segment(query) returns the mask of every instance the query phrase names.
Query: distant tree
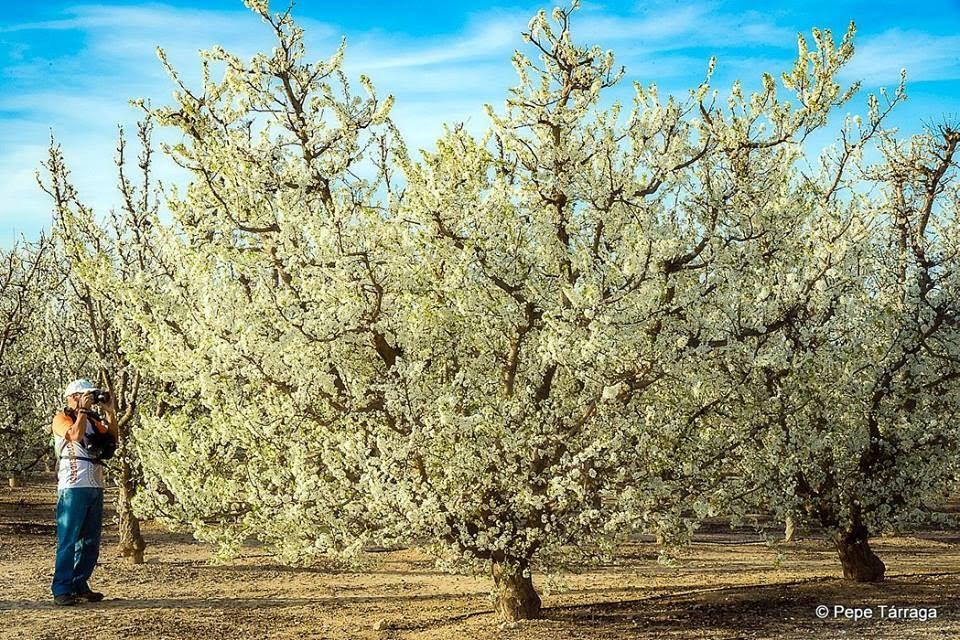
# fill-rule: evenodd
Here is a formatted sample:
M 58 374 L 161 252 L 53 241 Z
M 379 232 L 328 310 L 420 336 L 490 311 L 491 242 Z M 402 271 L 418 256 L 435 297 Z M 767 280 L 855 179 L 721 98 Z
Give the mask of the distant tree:
M 49 361 L 36 351 L 36 344 L 46 318 L 43 294 L 46 277 L 49 272 L 51 240 L 42 236 L 36 243 L 17 242 L 10 250 L 0 250 L 0 444 L 0 472 L 16 483 L 19 476 L 36 467 L 50 454 L 48 405 L 50 386 Z

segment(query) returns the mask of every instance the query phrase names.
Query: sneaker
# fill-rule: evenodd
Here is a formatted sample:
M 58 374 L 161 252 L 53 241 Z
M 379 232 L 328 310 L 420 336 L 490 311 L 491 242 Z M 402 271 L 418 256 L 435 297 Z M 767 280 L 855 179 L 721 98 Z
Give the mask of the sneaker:
M 54 601 L 56 605 L 63 606 L 70 606 L 78 604 L 79 602 L 78 598 L 73 594 L 62 594 L 54 597 Z
M 88 591 L 76 594 L 76 598 L 80 601 L 89 602 L 98 602 L 104 600 L 104 594 L 99 592 L 91 591 Z

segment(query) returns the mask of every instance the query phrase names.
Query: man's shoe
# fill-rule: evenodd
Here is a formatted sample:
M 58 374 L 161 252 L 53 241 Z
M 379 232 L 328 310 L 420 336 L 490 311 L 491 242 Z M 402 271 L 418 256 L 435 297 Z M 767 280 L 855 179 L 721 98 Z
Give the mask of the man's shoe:
M 62 594 L 54 597 L 54 601 L 56 605 L 63 606 L 70 606 L 78 604 L 79 602 L 78 598 L 73 594 Z
M 76 598 L 81 601 L 88 602 L 98 602 L 104 600 L 104 594 L 99 592 L 91 591 L 76 594 Z

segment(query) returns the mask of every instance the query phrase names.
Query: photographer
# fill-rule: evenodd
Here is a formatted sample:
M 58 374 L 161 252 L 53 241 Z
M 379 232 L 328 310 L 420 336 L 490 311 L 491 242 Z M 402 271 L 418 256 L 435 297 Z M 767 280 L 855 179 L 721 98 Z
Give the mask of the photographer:
M 110 394 L 100 390 L 89 381 L 81 379 L 71 383 L 65 391 L 67 406 L 54 417 L 52 427 L 58 459 L 57 548 L 52 591 L 56 605 L 72 605 L 82 602 L 96 602 L 103 599 L 103 594 L 91 590 L 87 582 L 93 572 L 99 555 L 104 497 L 104 461 L 113 455 L 118 437 L 118 431 L 114 401 Z M 93 410 L 96 405 L 102 408 L 103 416 Z

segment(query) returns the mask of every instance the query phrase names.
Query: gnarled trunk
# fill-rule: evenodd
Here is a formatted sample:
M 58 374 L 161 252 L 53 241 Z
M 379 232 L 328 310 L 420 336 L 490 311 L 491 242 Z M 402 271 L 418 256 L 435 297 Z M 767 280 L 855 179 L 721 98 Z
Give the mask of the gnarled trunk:
M 144 562 L 144 550 L 146 545 L 141 533 L 139 520 L 132 512 L 131 500 L 135 491 L 135 485 L 129 463 L 126 459 L 122 459 L 120 467 L 120 480 L 117 504 L 119 541 L 118 548 L 119 554 L 133 564 L 140 564 Z
M 874 554 L 869 545 L 869 532 L 857 516 L 847 529 L 834 534 L 833 539 L 838 551 L 843 570 L 844 578 L 858 582 L 881 582 L 884 578 L 885 566 L 878 556 Z
M 528 561 L 508 561 L 493 561 L 492 566 L 492 574 L 497 591 L 496 610 L 504 620 L 511 621 L 540 618 L 541 600 L 534 587 L 530 574 Z

